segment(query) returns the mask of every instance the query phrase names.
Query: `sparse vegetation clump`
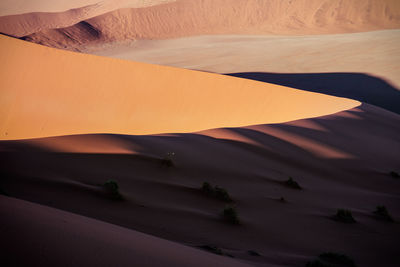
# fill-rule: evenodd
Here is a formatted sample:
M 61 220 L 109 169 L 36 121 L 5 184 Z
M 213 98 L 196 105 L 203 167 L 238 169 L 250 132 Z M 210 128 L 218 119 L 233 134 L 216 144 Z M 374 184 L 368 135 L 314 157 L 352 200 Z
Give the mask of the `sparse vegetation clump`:
M 123 198 L 119 191 L 119 187 L 117 182 L 113 180 L 109 180 L 105 182 L 103 186 L 106 191 L 111 197 L 112 199 L 119 200 L 123 200 Z
M 311 261 L 306 264 L 306 267 L 356 267 L 356 266 L 353 260 L 349 257 L 343 254 L 336 253 L 330 252 L 325 252 L 327 253 L 323 253 L 318 256 L 318 259 Z
M 201 189 L 204 193 L 212 195 L 213 193 L 214 195 L 214 190 L 211 185 L 211 184 L 207 182 L 203 182 L 202 188 Z
M 319 255 L 319 258 L 324 261 L 328 263 L 335 264 L 333 265 L 338 266 L 355 267 L 356 266 L 353 260 L 349 257 L 343 254 L 335 253 L 331 252 L 327 252 Z
M 380 218 L 384 220 L 389 222 L 393 222 L 394 221 L 390 214 L 389 213 L 385 206 L 377 206 L 375 212 L 374 210 L 374 214 L 378 216 Z
M 238 225 L 239 223 L 240 225 L 239 217 L 238 219 L 238 214 L 235 208 L 230 206 L 226 206 L 223 211 L 223 216 L 226 221 L 232 224 Z
M 290 178 L 286 181 L 284 183 L 286 186 L 291 188 L 301 190 L 302 188 L 292 177 L 288 177 Z
M 353 217 L 351 211 L 344 209 L 338 209 L 336 215 L 334 215 L 333 219 L 337 221 L 343 222 L 346 223 L 356 223 L 356 221 Z
M 261 256 L 259 253 L 253 250 L 248 250 L 247 253 L 252 256 Z
M 229 202 L 233 201 L 232 200 L 229 194 L 226 189 L 225 189 L 217 186 L 216 185 L 214 189 L 216 198 L 217 198 L 224 201 Z
M 315 260 L 307 262 L 306 267 L 332 267 L 334 266 L 328 265 L 324 263 L 319 260 Z
M 201 188 L 202 191 L 208 195 L 212 196 L 226 202 L 232 202 L 232 199 L 226 189 L 222 188 L 223 187 L 216 186 L 213 188 L 210 183 L 206 182 L 204 182 Z
M 161 160 L 161 164 L 164 166 L 169 167 L 173 167 L 175 165 L 173 159 L 175 155 L 175 153 L 173 152 L 168 152 Z
M 288 201 L 283 197 L 282 196 L 279 200 L 280 202 L 285 203 Z
M 220 255 L 224 255 L 224 254 L 220 248 L 216 246 L 206 245 L 201 245 L 203 246 L 198 246 L 201 248 L 215 254 Z
M 399 179 L 400 178 L 400 174 L 394 171 L 391 171 L 390 174 L 393 178 Z

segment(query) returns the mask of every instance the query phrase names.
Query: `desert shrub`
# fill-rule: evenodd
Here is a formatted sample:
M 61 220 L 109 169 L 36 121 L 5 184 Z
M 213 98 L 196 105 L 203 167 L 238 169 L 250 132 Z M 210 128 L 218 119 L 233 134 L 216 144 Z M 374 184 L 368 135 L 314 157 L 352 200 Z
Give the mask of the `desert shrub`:
M 223 253 L 221 249 L 216 246 L 206 245 L 201 245 L 203 246 L 198 246 L 201 248 L 215 254 L 219 255 L 223 255 Z
M 282 196 L 279 200 L 280 202 L 285 203 L 287 202 L 285 198 L 283 197 Z
M 354 223 L 356 222 L 352 215 L 351 211 L 344 209 L 338 209 L 336 214 L 333 218 L 338 221 L 346 223 Z
M 286 186 L 294 189 L 302 189 L 300 185 L 294 180 L 293 179 L 292 177 L 288 177 L 290 178 L 286 181 L 284 183 Z
M 333 264 L 337 266 L 350 267 L 354 267 L 356 266 L 353 260 L 349 257 L 343 254 L 335 253 L 331 252 L 327 252 L 319 255 L 319 258 L 325 262 Z
M 247 253 L 252 256 L 261 256 L 259 253 L 253 250 L 248 250 Z
M 109 180 L 105 182 L 103 186 L 108 194 L 114 199 L 118 200 L 122 200 L 123 198 L 119 191 L 119 187 L 117 182 L 113 180 Z
M 328 252 L 320 254 L 316 260 L 310 261 L 306 264 L 306 267 L 354 267 L 356 266 L 353 260 L 349 257 L 343 254 L 335 253 L 331 252 Z
M 393 178 L 400 178 L 400 174 L 394 171 L 391 171 L 390 174 Z
M 324 263 L 319 260 L 315 260 L 307 262 L 306 267 L 333 267 L 330 265 L 328 265 Z
M 207 182 L 203 182 L 201 189 L 204 193 L 211 195 L 215 194 L 214 193 L 214 190 L 211 185 L 211 184 Z
M 217 198 L 224 201 L 229 202 L 233 201 L 232 200 L 229 194 L 226 189 L 225 189 L 217 186 L 216 185 L 214 189 L 216 198 Z
M 175 165 L 173 159 L 175 155 L 175 153 L 173 152 L 169 152 L 161 159 L 161 163 L 163 166 L 170 167 L 171 167 Z
M 375 212 L 374 210 L 374 214 L 375 214 L 380 218 L 387 221 L 392 222 L 394 221 L 390 214 L 389 213 L 385 206 L 377 206 Z
M 209 195 L 224 201 L 227 202 L 232 202 L 232 199 L 226 189 L 222 188 L 223 187 L 216 186 L 213 188 L 210 183 L 206 182 L 203 182 L 201 189 L 202 191 L 208 195 Z
M 230 206 L 226 206 L 223 211 L 223 216 L 226 221 L 232 224 L 239 224 L 240 222 L 238 216 L 238 214 L 235 208 Z

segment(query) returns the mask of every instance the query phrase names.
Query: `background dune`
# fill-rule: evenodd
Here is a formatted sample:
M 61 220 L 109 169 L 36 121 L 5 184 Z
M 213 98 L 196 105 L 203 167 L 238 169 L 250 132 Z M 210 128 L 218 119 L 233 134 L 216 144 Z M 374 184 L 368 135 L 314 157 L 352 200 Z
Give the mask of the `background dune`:
M 1 139 L 13 139 L 84 133 L 107 133 L 146 134 L 180 132 L 190 132 L 212 128 L 242 126 L 254 124 L 283 122 L 298 119 L 325 115 L 352 108 L 359 105 L 358 101 L 302 91 L 285 87 L 253 81 L 208 73 L 99 57 L 54 49 L 3 36 L 0 39 L 1 45 L 0 59 L 3 63 L 0 73 L 0 85 L 2 89 L 0 101 L 0 123 Z
M 176 0 L 112 0 L 100 1 L 86 0 L 64 1 L 55 1 L 41 0 L 29 1 L 17 0 L 20 2 L 10 1 L 5 1 L 0 4 L 0 33 L 7 34 L 13 36 L 20 37 L 48 29 L 53 29 L 71 26 L 80 22 L 99 15 L 115 10 L 123 8 L 141 8 L 171 2 Z M 82 36 L 84 39 L 86 36 Z M 118 26 L 123 27 L 123 25 Z
M 0 18 L 0 32 L 14 36 L 30 35 L 25 37 L 27 40 L 50 46 L 78 50 L 85 46 L 102 43 L 119 42 L 137 39 L 161 39 L 195 35 L 214 34 L 282 34 L 293 35 L 338 33 L 367 31 L 396 28 L 400 27 L 400 3 L 395 0 L 350 0 L 346 1 L 334 0 L 273 0 L 267 1 L 251 0 L 181 0 L 175 2 L 138 9 L 122 8 L 98 16 L 92 17 L 98 11 L 89 13 L 88 19 L 73 14 L 78 13 L 88 14 L 88 11 L 77 10 L 63 14 L 25 14 L 17 16 Z M 89 32 L 82 33 L 81 25 L 76 18 L 80 18 L 82 22 L 94 28 L 99 34 L 94 36 Z M 77 24 L 66 28 L 52 29 L 66 26 L 65 21 L 71 24 L 74 16 Z M 50 23 L 45 27 L 47 19 Z

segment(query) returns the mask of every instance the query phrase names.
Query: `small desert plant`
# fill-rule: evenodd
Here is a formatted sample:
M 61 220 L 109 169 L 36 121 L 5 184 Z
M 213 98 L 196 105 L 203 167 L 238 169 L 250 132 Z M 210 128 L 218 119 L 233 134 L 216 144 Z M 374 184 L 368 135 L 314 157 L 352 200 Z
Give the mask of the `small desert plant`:
M 298 189 L 302 189 L 300 185 L 291 177 L 289 177 L 289 178 L 286 182 L 285 180 L 285 185 L 291 188 Z
M 375 212 L 374 210 L 374 214 L 376 214 L 380 218 L 387 221 L 392 222 L 394 221 L 390 214 L 389 213 L 385 206 L 377 206 Z
M 307 262 L 306 267 L 333 267 L 330 265 L 328 265 L 324 263 L 319 260 L 315 260 Z
M 338 221 L 346 223 L 354 223 L 356 222 L 352 215 L 351 211 L 344 209 L 338 209 L 336 214 L 333 218 L 337 221 Z
M 166 167 L 170 167 L 174 166 L 173 157 L 174 159 L 175 153 L 173 152 L 169 152 L 162 158 L 161 163 L 164 167 L 165 164 Z
M 205 193 L 210 195 L 214 194 L 214 190 L 211 185 L 211 184 L 207 182 L 203 182 L 201 190 Z
M 224 254 L 221 249 L 216 246 L 206 245 L 201 245 L 203 246 L 198 246 L 201 248 L 210 252 L 218 255 L 222 255 Z
M 294 189 L 302 189 L 300 185 L 294 180 L 293 179 L 292 177 L 288 177 L 290 178 L 286 181 L 284 183 L 286 186 Z
M 206 182 L 203 182 L 201 189 L 203 192 L 211 196 L 213 196 L 221 200 L 228 202 L 232 202 L 232 199 L 226 189 L 222 188 L 223 187 L 216 186 L 213 188 L 210 183 Z
M 283 197 L 282 196 L 279 200 L 280 202 L 285 203 L 287 202 L 285 198 Z
M 335 253 L 331 252 L 327 252 L 319 255 L 319 257 L 323 262 L 334 264 L 335 266 L 339 266 L 354 267 L 356 266 L 353 260 L 349 257 L 343 254 Z
M 306 267 L 354 267 L 356 266 L 353 260 L 349 257 L 343 254 L 328 252 L 324 253 L 323 253 L 318 256 L 318 259 L 311 261 L 306 264 Z
M 109 180 L 105 182 L 103 186 L 107 192 L 113 199 L 118 200 L 122 200 L 123 198 L 119 191 L 119 187 L 117 182 L 113 180 Z
M 393 178 L 400 178 L 400 174 L 394 171 L 391 171 L 390 174 Z
M 233 201 L 232 200 L 229 194 L 226 189 L 225 189 L 217 186 L 216 185 L 214 189 L 216 198 L 217 198 L 224 201 L 229 202 Z
M 252 256 L 261 256 L 259 253 L 253 250 L 248 250 L 247 253 Z
M 223 211 L 223 216 L 226 221 L 232 224 L 239 224 L 240 222 L 238 216 L 238 214 L 235 208 L 230 206 L 226 206 Z

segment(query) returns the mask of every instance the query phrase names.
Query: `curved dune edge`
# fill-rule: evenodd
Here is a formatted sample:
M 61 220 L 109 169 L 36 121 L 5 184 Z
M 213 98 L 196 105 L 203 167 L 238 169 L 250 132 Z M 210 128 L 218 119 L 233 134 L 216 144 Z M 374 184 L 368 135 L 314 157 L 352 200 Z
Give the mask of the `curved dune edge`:
M 353 108 L 361 104 L 357 101 L 302 91 L 281 86 L 214 74 L 107 58 L 70 52 L 46 47 L 3 36 L 0 36 L 0 61 L 3 62 L 0 72 L 0 132 L 2 140 L 33 138 L 51 136 L 91 133 L 115 133 L 137 135 L 180 132 L 194 132 L 207 129 L 225 127 L 237 127 L 256 124 L 279 123 L 305 118 L 322 116 Z

